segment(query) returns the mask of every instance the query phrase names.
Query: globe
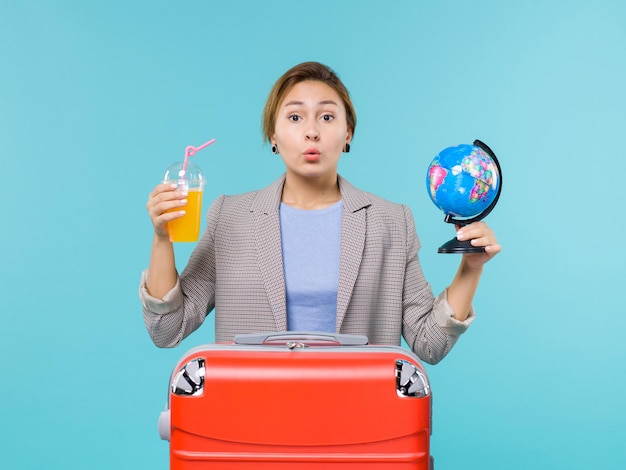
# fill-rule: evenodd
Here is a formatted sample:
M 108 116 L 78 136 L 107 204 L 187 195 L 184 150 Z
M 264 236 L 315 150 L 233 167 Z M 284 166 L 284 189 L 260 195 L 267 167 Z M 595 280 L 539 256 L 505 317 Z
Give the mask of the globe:
M 472 145 L 463 144 L 445 148 L 434 158 L 428 168 L 426 178 L 427 190 L 432 201 L 445 215 L 444 221 L 462 226 L 484 218 L 494 207 L 499 197 L 501 190 L 501 172 L 499 163 L 495 155 L 487 145 L 477 139 Z M 459 243 L 455 238 L 449 242 L 449 247 L 442 246 L 438 251 L 442 253 L 463 253 L 485 251 L 481 248 L 474 248 L 469 241 Z

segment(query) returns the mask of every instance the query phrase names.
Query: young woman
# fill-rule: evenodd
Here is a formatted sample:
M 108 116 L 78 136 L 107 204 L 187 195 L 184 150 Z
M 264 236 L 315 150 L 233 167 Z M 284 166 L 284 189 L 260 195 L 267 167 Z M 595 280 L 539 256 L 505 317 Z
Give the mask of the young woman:
M 149 269 L 142 274 L 140 293 L 146 326 L 157 347 L 173 347 L 201 325 L 208 313 L 215 309 L 216 341 L 227 342 L 240 333 L 298 330 L 360 334 L 368 336 L 370 343 L 399 345 L 402 335 L 418 357 L 431 364 L 441 361 L 475 317 L 471 305 L 485 263 L 501 250 L 490 228 L 483 221 L 469 225 L 456 232 L 459 239 L 471 239 L 473 245 L 486 247 L 484 253 L 463 255 L 457 273 L 448 288 L 435 298 L 423 275 L 417 255 L 420 246 L 411 212 L 405 205 L 396 204 L 355 188 L 336 172 L 341 153 L 349 151 L 357 120 L 348 91 L 334 72 L 325 65 L 309 61 L 291 68 L 277 81 L 268 98 L 263 115 L 263 132 L 273 151 L 283 159 L 286 171 L 277 181 L 263 189 L 239 195 L 217 197 L 207 213 L 207 228 L 180 277 L 175 269 L 174 252 L 166 230 L 166 222 L 180 216 L 181 212 L 165 213 L 169 209 L 185 207 L 185 195 L 168 185 L 158 185 L 149 196 L 147 208 L 155 230 Z

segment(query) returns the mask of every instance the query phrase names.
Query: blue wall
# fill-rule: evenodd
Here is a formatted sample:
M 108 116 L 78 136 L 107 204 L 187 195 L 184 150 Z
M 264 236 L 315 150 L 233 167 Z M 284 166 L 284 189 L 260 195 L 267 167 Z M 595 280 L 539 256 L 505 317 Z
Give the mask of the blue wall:
M 352 152 L 340 162 L 340 172 L 358 186 L 412 207 L 422 242 L 422 265 L 436 292 L 445 287 L 455 272 L 458 256 L 436 254 L 437 247 L 454 234 L 427 196 L 424 181 L 427 164 L 441 148 L 479 138 L 493 147 L 503 165 L 504 189 L 500 203 L 488 219 L 505 249 L 486 269 L 475 303 L 479 318 L 444 362 L 428 369 L 435 394 L 433 449 L 440 469 L 623 469 L 626 465 L 622 445 L 626 408 L 623 402 L 626 314 L 622 297 L 626 256 L 623 246 L 623 139 L 626 120 L 626 3 L 619 1 L 422 1 L 300 2 L 122 1 L 4 0 L 0 9 L 0 153 L 3 188 L 0 269 L 0 468 L 167 469 L 168 445 L 158 439 L 156 419 L 165 402 L 170 369 L 183 351 L 214 338 L 211 320 L 174 351 L 154 348 L 143 326 L 137 292 L 140 271 L 148 264 L 152 228 L 145 210 L 146 197 L 168 164 L 181 158 L 185 147 L 216 137 L 217 143 L 196 158 L 210 178 L 204 204 L 222 193 L 235 193 L 264 186 L 282 173 L 282 165 L 263 143 L 259 128 L 261 108 L 273 81 L 290 66 L 305 60 L 320 60 L 335 68 L 351 90 L 359 119 Z M 176 246 L 178 263 L 183 266 L 192 246 Z

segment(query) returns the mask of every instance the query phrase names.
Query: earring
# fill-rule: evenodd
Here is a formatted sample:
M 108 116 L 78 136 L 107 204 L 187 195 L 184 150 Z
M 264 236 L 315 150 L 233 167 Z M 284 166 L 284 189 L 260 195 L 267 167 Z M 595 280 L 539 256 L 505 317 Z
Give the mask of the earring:
M 276 154 L 280 153 L 278 151 L 278 148 L 276 144 L 273 144 L 271 148 L 272 153 L 276 155 Z
M 350 144 L 348 143 L 346 143 L 344 148 L 343 151 L 345 153 L 349 153 L 350 151 Z

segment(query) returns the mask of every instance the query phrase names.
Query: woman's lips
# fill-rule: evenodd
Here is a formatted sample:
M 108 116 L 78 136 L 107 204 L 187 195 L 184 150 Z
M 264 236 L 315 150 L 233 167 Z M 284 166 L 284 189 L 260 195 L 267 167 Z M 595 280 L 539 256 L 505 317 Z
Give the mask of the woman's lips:
M 320 151 L 314 148 L 310 148 L 310 149 L 305 150 L 304 155 L 305 160 L 309 162 L 311 162 L 318 161 L 320 157 Z

